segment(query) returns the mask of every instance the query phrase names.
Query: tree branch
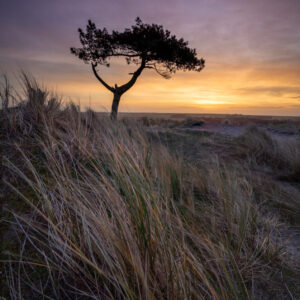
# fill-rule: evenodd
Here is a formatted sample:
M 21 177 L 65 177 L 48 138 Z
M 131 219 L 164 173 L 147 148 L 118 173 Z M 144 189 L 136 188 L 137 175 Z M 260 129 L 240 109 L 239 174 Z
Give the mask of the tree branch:
M 137 79 L 140 75 L 143 70 L 146 66 L 146 62 L 143 58 L 140 66 L 133 74 L 132 78 L 125 84 L 119 87 L 119 90 L 121 94 L 125 93 L 128 90 L 133 86 Z
M 151 64 L 151 67 L 148 67 L 154 69 L 159 75 L 166 79 L 170 79 L 171 77 L 171 72 L 160 70 L 157 68 L 157 65 L 158 64 L 155 63 Z
M 113 93 L 115 92 L 115 89 L 108 85 L 98 74 L 96 70 L 97 62 L 96 64 L 92 63 L 92 69 L 95 76 L 105 87 Z
M 113 56 L 119 57 L 117 56 L 132 57 L 138 57 L 141 55 L 135 54 L 129 54 L 117 53 L 113 53 L 115 54 L 111 54 L 108 56 L 115 57 Z
M 146 69 L 153 69 L 155 68 L 147 65 L 143 68 Z M 136 72 L 131 72 L 133 73 L 128 73 L 128 75 L 132 75 Z

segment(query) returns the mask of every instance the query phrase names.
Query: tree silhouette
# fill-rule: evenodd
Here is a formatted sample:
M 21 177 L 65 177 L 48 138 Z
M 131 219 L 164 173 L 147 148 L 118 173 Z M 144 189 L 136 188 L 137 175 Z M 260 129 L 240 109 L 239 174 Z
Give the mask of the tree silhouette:
M 98 29 L 93 22 L 89 20 L 85 32 L 81 28 L 78 29 L 80 41 L 83 47 L 79 48 L 71 47 L 71 53 L 75 55 L 86 63 L 91 63 L 92 69 L 95 76 L 106 88 L 114 94 L 111 112 L 111 118 L 116 119 L 121 96 L 133 86 L 144 69 L 152 69 L 165 78 L 170 78 L 172 73 L 174 73 L 178 70 L 193 70 L 199 72 L 204 68 L 205 62 L 203 58 L 198 60 L 196 50 L 188 47 L 188 43 L 182 39 L 177 39 L 175 35 L 171 35 L 170 31 L 166 30 L 160 25 L 143 23 L 140 18 L 136 18 L 136 24 L 129 29 L 125 29 L 123 32 L 113 31 L 109 34 L 106 28 Z M 132 63 L 138 65 L 137 71 L 129 74 L 133 76 L 127 83 L 118 87 L 116 83 L 114 87 L 107 84 L 99 75 L 96 68 L 100 65 L 110 67 L 109 60 L 111 57 L 124 57 L 129 65 Z

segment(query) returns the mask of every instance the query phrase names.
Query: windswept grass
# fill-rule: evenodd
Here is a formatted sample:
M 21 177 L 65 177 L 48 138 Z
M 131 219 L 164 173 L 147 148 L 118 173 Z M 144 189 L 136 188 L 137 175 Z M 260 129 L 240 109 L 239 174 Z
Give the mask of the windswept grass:
M 2 247 L 1 259 L 4 272 L 3 283 L 5 296 L 14 299 L 230 299 L 288 299 L 297 294 L 297 277 L 299 273 L 294 258 L 287 254 L 277 234 L 280 226 L 278 220 L 260 210 L 261 201 L 257 201 L 256 186 L 246 173 L 242 174 L 239 166 L 227 164 L 216 157 L 196 164 L 168 149 L 163 143 L 153 142 L 151 137 L 145 133 L 145 128 L 133 121 L 113 123 L 106 117 L 99 118 L 92 110 L 82 114 L 73 103 L 63 107 L 62 103 L 45 91 L 31 77 L 23 76 L 27 100 L 15 107 L 2 110 L 3 128 L 3 152 L 6 232 L 2 232 L 2 237 L 13 241 L 7 246 Z M 263 151 L 254 154 L 256 159 L 269 162 L 279 154 L 267 151 L 262 144 Z M 259 135 L 259 141 L 247 139 L 242 141 L 243 147 L 255 147 L 254 142 L 260 145 L 261 139 Z M 242 154 L 252 158 L 253 151 Z M 294 159 L 293 149 L 289 149 L 290 157 Z
M 239 151 L 239 155 L 243 155 L 251 159 L 254 163 L 259 164 L 263 164 L 271 166 L 274 169 L 285 169 L 297 173 L 300 171 L 300 145 L 299 140 L 291 141 L 284 141 L 280 143 L 279 141 L 271 137 L 266 131 L 255 126 L 250 126 L 244 134 L 237 138 L 238 145 L 240 146 Z

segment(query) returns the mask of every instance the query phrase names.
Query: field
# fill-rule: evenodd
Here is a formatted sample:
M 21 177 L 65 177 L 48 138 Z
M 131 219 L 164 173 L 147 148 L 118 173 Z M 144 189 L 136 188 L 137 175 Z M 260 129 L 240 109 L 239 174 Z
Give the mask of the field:
M 300 299 L 300 118 L 229 115 L 139 114 L 120 114 L 118 122 L 112 122 L 105 113 L 81 112 L 79 107 L 71 103 L 65 104 L 38 85 L 34 79 L 23 74 L 24 95 L 17 96 L 7 80 L 1 88 L 2 109 L 1 114 L 2 187 L 1 198 L 1 296 L 5 299 L 245 299 Z

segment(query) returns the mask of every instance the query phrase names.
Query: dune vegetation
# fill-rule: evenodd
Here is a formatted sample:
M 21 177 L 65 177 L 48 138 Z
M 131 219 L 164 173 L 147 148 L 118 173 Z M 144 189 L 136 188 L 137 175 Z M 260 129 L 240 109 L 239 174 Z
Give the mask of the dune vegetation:
M 2 296 L 6 299 L 246 299 L 297 299 L 300 295 L 299 281 L 300 275 L 299 233 L 300 217 L 300 139 L 278 141 L 263 129 L 253 126 L 237 137 L 168 126 L 167 122 L 148 122 L 143 119 L 121 118 L 118 122 L 89 110 L 82 113 L 77 105 L 66 103 L 38 84 L 32 77 L 23 74 L 23 94 L 19 96 L 5 79 L 1 88 L 2 207 L 1 216 L 1 275 Z

